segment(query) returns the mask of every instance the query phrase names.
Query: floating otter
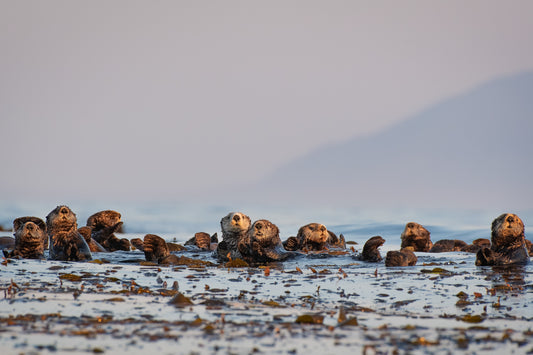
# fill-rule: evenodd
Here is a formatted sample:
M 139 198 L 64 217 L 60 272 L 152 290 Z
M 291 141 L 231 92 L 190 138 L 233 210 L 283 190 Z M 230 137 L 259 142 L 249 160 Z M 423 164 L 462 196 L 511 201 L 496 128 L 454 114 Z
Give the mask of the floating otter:
M 327 230 L 325 225 L 317 223 L 311 223 L 304 226 L 299 229 L 296 237 L 289 237 L 283 244 L 286 250 L 293 251 L 299 250 L 308 251 L 316 251 L 325 250 L 331 248 L 340 248 L 345 249 L 346 245 L 343 234 L 338 237 L 332 232 Z
M 362 253 L 359 258 L 364 261 L 373 262 L 380 262 L 382 259 L 380 252 L 378 248 L 384 244 L 386 240 L 379 236 L 374 236 L 368 240 L 364 245 Z
M 54 260 L 75 261 L 91 260 L 92 256 L 89 248 L 84 238 L 77 230 L 77 219 L 75 214 L 66 206 L 58 206 L 47 215 L 46 220 L 47 231 L 50 238 L 50 259 Z
M 243 258 L 238 249 L 239 241 L 246 236 L 247 233 L 250 228 L 251 222 L 250 218 L 245 214 L 238 212 L 232 212 L 222 218 L 220 222 L 222 231 L 222 241 L 218 243 L 215 253 L 215 256 L 222 261 L 227 261 L 230 259 Z
M 44 221 L 37 217 L 30 217 L 21 217 L 14 220 L 13 227 L 15 239 L 15 243 L 13 251 L 10 252 L 4 251 L 4 256 L 11 258 L 44 259 L 44 251 L 48 244 L 48 237 L 46 233 L 46 225 Z
M 518 264 L 526 264 L 530 260 L 526 246 L 524 230 L 524 225 L 522 221 L 517 215 L 507 213 L 499 216 L 492 222 L 491 231 L 491 244 L 490 248 L 482 248 L 477 252 L 475 265 L 480 266 L 496 266 Z
M 416 255 L 408 248 L 406 249 L 402 249 L 399 251 L 391 251 L 387 252 L 385 262 L 385 266 L 390 267 L 412 266 L 416 265 L 417 259 Z
M 479 238 L 475 240 L 471 244 L 465 247 L 462 251 L 470 253 L 477 253 L 480 249 L 485 248 L 490 248 L 490 240 L 485 238 Z
M 82 235 L 88 245 L 91 252 L 107 252 L 107 250 L 102 246 L 94 239 L 91 237 L 92 231 L 91 227 L 85 226 L 83 227 L 78 228 L 78 232 Z
M 186 246 L 194 246 L 202 250 L 211 251 L 215 250 L 218 243 L 218 237 L 216 232 L 212 237 L 208 233 L 202 232 L 198 232 L 190 239 L 183 244 Z
M 245 237 L 240 240 L 238 244 L 238 249 L 244 260 L 250 262 L 260 262 L 281 261 L 286 259 L 293 254 L 285 250 L 279 236 L 279 230 L 276 225 L 267 220 L 259 220 L 254 222 Z
M 454 240 L 448 239 L 443 239 L 436 242 L 429 251 L 429 252 L 433 253 L 448 252 L 459 251 L 463 251 L 469 247 L 469 245 L 465 242 L 461 240 L 455 239 Z
M 165 240 L 157 235 L 152 234 L 148 234 L 144 236 L 143 245 L 143 249 L 145 256 L 145 260 L 160 264 L 167 264 L 172 263 L 173 259 L 178 258 L 174 255 L 170 254 L 170 250 Z
M 405 248 L 410 247 L 416 252 L 427 252 L 431 249 L 433 245 L 430 239 L 430 232 L 421 225 L 417 223 L 413 222 L 406 223 L 406 225 L 404 230 L 401 235 L 401 249 Z
M 131 245 L 137 249 L 143 252 L 144 252 L 144 243 L 142 239 L 138 238 L 134 238 L 130 240 Z
M 120 232 L 123 225 L 120 213 L 112 210 L 104 210 L 96 213 L 90 216 L 87 221 L 87 226 L 91 228 L 91 238 L 97 242 L 108 251 L 112 252 L 117 250 L 130 251 L 131 249 L 131 245 L 129 240 L 125 238 L 119 239 L 114 233 Z

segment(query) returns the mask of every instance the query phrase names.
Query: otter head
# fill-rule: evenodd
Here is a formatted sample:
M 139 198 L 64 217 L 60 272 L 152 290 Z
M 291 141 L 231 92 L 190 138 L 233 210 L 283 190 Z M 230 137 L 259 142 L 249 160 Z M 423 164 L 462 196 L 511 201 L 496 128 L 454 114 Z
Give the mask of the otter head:
M 250 229 L 251 222 L 250 218 L 246 215 L 242 213 L 238 212 L 232 212 L 227 215 L 221 219 L 221 228 L 224 233 L 231 233 L 240 234 L 245 232 Z
M 46 216 L 46 223 L 47 229 L 49 233 L 60 232 L 68 232 L 77 229 L 77 219 L 75 214 L 71 211 L 69 207 L 62 205 L 64 206 L 58 206 L 53 210 Z
M 302 247 L 306 246 L 310 244 L 317 247 L 322 248 L 328 240 L 329 234 L 326 227 L 322 224 L 316 223 L 310 223 L 300 228 L 297 235 L 297 239 L 299 240 Z
M 107 210 L 105 211 L 101 211 L 94 214 L 89 217 L 87 221 L 87 226 L 91 227 L 93 230 L 97 231 L 108 227 L 117 226 L 120 222 L 120 226 L 122 224 L 121 217 L 121 213 L 111 210 Z
M 518 216 L 514 214 L 507 213 L 501 215 L 494 220 L 491 229 L 492 230 L 491 241 L 494 249 L 499 249 L 503 247 L 507 247 L 513 245 L 521 245 L 525 244 L 524 224 Z
M 430 232 L 421 225 L 417 223 L 413 222 L 407 223 L 403 232 L 401 235 L 401 242 L 402 240 L 401 248 L 409 247 L 413 247 L 414 251 L 418 251 L 425 252 L 429 251 L 433 245 L 430 239 Z
M 41 246 L 46 249 L 48 239 L 46 233 L 46 226 L 43 220 L 37 217 L 21 217 L 14 220 L 13 225 L 16 246 L 17 245 L 22 242 L 25 244 L 31 244 L 37 246 Z
M 279 230 L 277 226 L 267 220 L 259 220 L 254 222 L 252 226 L 248 232 L 250 239 L 250 243 L 256 242 L 264 247 L 277 245 L 281 243 L 281 240 L 279 236 Z

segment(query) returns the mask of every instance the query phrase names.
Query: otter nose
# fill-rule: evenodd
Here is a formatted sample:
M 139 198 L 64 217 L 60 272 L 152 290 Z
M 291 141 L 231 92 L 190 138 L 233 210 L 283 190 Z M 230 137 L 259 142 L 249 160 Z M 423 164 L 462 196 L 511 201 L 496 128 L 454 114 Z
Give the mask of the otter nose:
M 414 228 L 414 224 L 412 223 L 408 223 L 407 227 L 410 228 Z
M 320 229 L 321 232 L 325 232 L 326 230 L 325 226 L 321 226 Z
M 31 223 L 28 223 L 26 226 L 27 230 L 32 231 L 35 229 L 35 225 Z
M 68 214 L 68 209 L 64 207 L 60 209 L 60 213 L 63 214 Z
M 256 229 L 260 229 L 258 230 L 262 229 L 263 226 L 262 223 L 256 223 Z
M 510 223 L 514 222 L 514 220 L 513 216 L 508 216 L 507 219 L 508 222 Z
M 234 215 L 233 219 L 235 222 L 239 222 L 241 218 L 240 217 L 240 216 L 236 214 L 237 215 Z

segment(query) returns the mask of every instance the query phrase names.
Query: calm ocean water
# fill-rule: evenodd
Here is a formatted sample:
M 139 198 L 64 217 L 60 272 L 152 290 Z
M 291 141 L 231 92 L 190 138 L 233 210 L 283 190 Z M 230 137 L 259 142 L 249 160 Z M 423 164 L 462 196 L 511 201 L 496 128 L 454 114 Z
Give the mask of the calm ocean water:
M 516 211 L 502 210 L 482 210 L 395 208 L 364 208 L 304 206 L 272 206 L 242 205 L 236 206 L 192 204 L 188 203 L 99 203 L 76 202 L 68 203 L 63 202 L 43 203 L 11 203 L 1 202 L 0 207 L 0 225 L 7 229 L 11 228 L 13 220 L 18 217 L 32 215 L 44 219 L 49 212 L 59 204 L 66 204 L 77 214 L 79 226 L 83 226 L 90 215 L 101 210 L 112 209 L 121 212 L 126 233 L 144 234 L 149 233 L 158 234 L 184 241 L 197 232 L 203 231 L 212 234 L 220 231 L 220 219 L 231 211 L 240 211 L 249 215 L 252 220 L 267 219 L 276 224 L 280 230 L 280 235 L 283 240 L 292 235 L 296 235 L 298 228 L 308 223 L 315 222 L 325 224 L 329 229 L 338 234 L 342 233 L 349 240 L 356 241 L 360 243 L 375 235 L 380 235 L 390 241 L 398 240 L 406 223 L 412 221 L 422 224 L 429 230 L 433 241 L 446 238 L 460 239 L 469 242 L 477 238 L 490 238 L 490 227 L 492 220 L 502 213 L 509 212 L 519 214 L 526 226 L 526 238 L 533 225 L 533 209 Z M 9 232 L 2 232 L 1 235 L 9 235 Z

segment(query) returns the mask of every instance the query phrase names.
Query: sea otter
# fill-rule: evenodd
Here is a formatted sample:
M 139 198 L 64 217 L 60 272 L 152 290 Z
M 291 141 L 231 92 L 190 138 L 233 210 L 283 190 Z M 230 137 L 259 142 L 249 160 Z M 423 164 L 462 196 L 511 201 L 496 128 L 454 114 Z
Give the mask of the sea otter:
M 114 233 L 120 232 L 123 225 L 121 219 L 121 215 L 119 212 L 111 210 L 104 210 L 96 213 L 90 216 L 87 221 L 87 226 L 91 228 L 91 238 L 97 242 L 108 251 L 112 252 L 117 250 L 130 251 L 131 247 L 129 240 L 125 238 L 119 239 Z
M 380 252 L 378 248 L 384 244 L 386 240 L 379 236 L 375 236 L 366 241 L 364 245 L 362 253 L 359 258 L 364 261 L 373 262 L 380 262 L 382 259 Z
M 194 236 L 184 243 L 185 246 L 194 246 L 200 249 L 200 250 L 211 251 L 215 250 L 218 243 L 218 237 L 216 232 L 212 237 L 208 233 L 202 232 L 197 232 Z
M 416 255 L 409 249 L 402 249 L 399 251 L 391 251 L 387 252 L 385 262 L 385 266 L 390 267 L 412 266 L 416 265 L 417 259 Z
M 467 243 L 461 240 L 455 239 L 454 240 L 450 239 L 443 239 L 436 242 L 429 251 L 429 252 L 434 253 L 449 252 L 460 251 L 465 251 L 469 246 Z
M 279 230 L 277 226 L 269 221 L 262 219 L 254 222 L 245 237 L 240 240 L 238 244 L 238 249 L 244 260 L 248 262 L 254 262 L 258 263 L 274 261 L 281 261 L 286 259 L 292 255 L 292 253 L 285 250 L 279 236 Z
M 404 230 L 401 235 L 401 249 L 410 247 L 413 251 L 418 252 L 427 252 L 431 249 L 433 245 L 430 239 L 430 232 L 421 225 L 417 223 L 413 222 L 406 223 L 406 225 Z
M 50 260 L 78 261 L 91 260 L 92 256 L 89 248 L 84 238 L 77 230 L 77 219 L 75 214 L 66 206 L 58 206 L 46 216 L 46 225 L 48 234 L 50 238 Z
M 495 266 L 519 264 L 526 264 L 529 260 L 529 256 L 526 247 L 524 228 L 523 222 L 516 214 L 504 213 L 498 217 L 492 222 L 491 231 L 491 244 L 490 248 L 483 248 L 477 252 L 475 265 L 480 266 Z
M 85 240 L 88 245 L 91 252 L 107 252 L 107 250 L 102 246 L 94 239 L 91 237 L 92 231 L 91 227 L 85 226 L 78 228 L 78 232 L 83 236 Z
M 227 261 L 231 259 L 243 258 L 238 249 L 239 241 L 246 236 L 247 233 L 250 228 L 251 222 L 250 218 L 245 214 L 238 212 L 232 212 L 221 219 L 222 241 L 218 243 L 217 247 L 215 251 L 215 256 L 222 261 Z
M 326 250 L 330 248 L 340 248 L 345 249 L 346 245 L 343 234 L 338 237 L 332 232 L 328 230 L 323 224 L 315 223 L 311 223 L 304 226 L 299 229 L 296 237 L 289 237 L 283 244 L 286 250 L 293 251 L 299 250 L 306 251 L 317 251 Z
M 14 220 L 13 225 L 15 240 L 14 249 L 10 252 L 4 251 L 4 256 L 11 258 L 44 259 L 44 251 L 48 244 L 48 237 L 46 233 L 46 225 L 44 221 L 37 217 L 27 216 L 29 217 L 21 217 Z

